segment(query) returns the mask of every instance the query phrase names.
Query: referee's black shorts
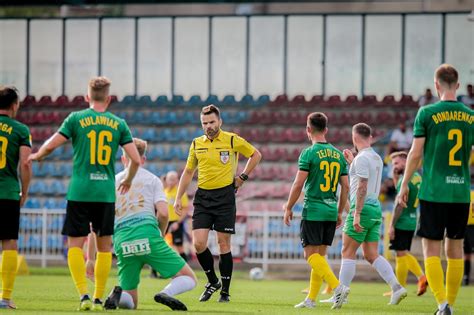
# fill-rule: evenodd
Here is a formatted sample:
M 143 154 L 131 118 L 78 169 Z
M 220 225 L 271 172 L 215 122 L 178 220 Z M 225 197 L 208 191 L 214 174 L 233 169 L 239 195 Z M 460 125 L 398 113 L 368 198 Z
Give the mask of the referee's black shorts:
M 470 207 L 470 203 L 439 203 L 420 200 L 420 211 L 419 228 L 417 232 L 418 236 L 432 240 L 443 240 L 444 236 L 451 239 L 464 239 L 468 220 Z
M 92 230 L 99 236 L 112 236 L 114 231 L 115 207 L 115 203 L 99 202 L 85 202 L 73 201 L 67 200 L 66 216 L 62 232 L 63 235 L 74 237 L 80 237 L 87 236 L 90 232 L 90 223 L 92 223 Z
M 466 229 L 466 233 L 464 241 L 464 253 L 467 254 L 473 254 L 474 252 L 474 225 L 468 225 Z
M 19 232 L 20 212 L 20 201 L 18 200 L 0 199 L 0 207 L 2 215 L 2 219 L 0 221 L 0 240 L 17 240 Z
M 337 221 L 317 221 L 301 220 L 300 229 L 300 233 L 301 243 L 303 247 L 310 245 L 316 246 L 325 245 L 330 246 L 333 241 L 336 229 Z
M 192 224 L 193 230 L 200 229 L 212 229 L 219 232 L 235 234 L 236 207 L 235 198 L 235 190 L 234 183 L 230 185 L 222 188 L 211 190 L 207 190 L 198 188 L 193 201 L 194 211 L 192 218 Z
M 411 231 L 407 230 L 402 230 L 395 228 L 395 238 L 392 240 L 390 240 L 390 245 L 389 249 L 397 251 L 410 251 L 413 237 L 415 232 L 414 230 Z

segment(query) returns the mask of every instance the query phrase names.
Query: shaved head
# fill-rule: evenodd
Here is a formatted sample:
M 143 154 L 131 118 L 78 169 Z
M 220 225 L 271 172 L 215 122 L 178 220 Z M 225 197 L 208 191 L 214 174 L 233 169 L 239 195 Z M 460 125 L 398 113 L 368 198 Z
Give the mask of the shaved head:
M 177 185 L 179 180 L 179 177 L 177 172 L 175 171 L 169 171 L 166 175 L 166 182 L 167 186 L 171 188 Z

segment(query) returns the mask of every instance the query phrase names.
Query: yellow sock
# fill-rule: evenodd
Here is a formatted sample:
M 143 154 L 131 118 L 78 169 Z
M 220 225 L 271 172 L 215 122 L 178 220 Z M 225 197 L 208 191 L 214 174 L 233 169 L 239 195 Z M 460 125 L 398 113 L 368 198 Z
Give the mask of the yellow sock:
M 18 252 L 15 250 L 3 250 L 2 257 L 2 266 L 1 270 L 2 276 L 2 298 L 6 300 L 10 300 L 11 298 L 15 280 L 16 276 Z
M 453 306 L 457 296 L 462 281 L 464 270 L 464 259 L 448 259 L 446 277 L 446 283 L 447 299 L 449 306 Z
M 98 252 L 97 255 L 94 273 L 95 273 L 95 286 L 94 299 L 99 298 L 97 299 L 102 299 L 105 289 L 106 284 L 111 268 L 112 258 L 112 254 L 109 252 Z
M 407 256 L 403 256 L 399 257 L 397 255 L 396 260 L 396 269 L 395 267 L 396 276 L 400 284 L 404 287 L 406 287 L 407 281 L 408 271 L 408 267 Z
M 314 271 L 316 271 L 321 278 L 333 289 L 337 287 L 339 285 L 339 281 L 338 280 L 334 274 L 327 261 L 324 257 L 319 254 L 313 254 L 308 258 L 308 262 Z
M 315 300 L 320 290 L 321 284 L 322 286 L 323 279 L 319 276 L 317 272 L 316 272 L 312 269 L 311 273 L 310 284 L 310 289 L 307 297 L 313 301 Z
M 71 247 L 68 251 L 68 263 L 69 269 L 75 285 L 78 291 L 81 296 L 87 294 L 88 292 L 87 284 L 86 279 L 86 271 L 84 258 L 82 249 L 78 247 Z
M 430 256 L 425 261 L 425 271 L 429 286 L 434 295 L 436 300 L 439 305 L 446 302 L 446 290 L 444 284 L 444 275 L 441 263 L 440 257 L 434 256 Z
M 423 274 L 423 272 L 420 265 L 418 261 L 414 256 L 409 253 L 404 257 L 406 257 L 409 271 L 413 273 L 417 278 L 420 278 Z

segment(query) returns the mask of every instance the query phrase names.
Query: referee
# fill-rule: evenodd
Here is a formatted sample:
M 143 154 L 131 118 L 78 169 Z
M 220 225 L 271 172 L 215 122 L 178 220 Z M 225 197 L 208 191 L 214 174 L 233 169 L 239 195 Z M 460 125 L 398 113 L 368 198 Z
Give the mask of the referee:
M 198 171 L 198 188 L 194 198 L 194 213 L 192 218 L 193 234 L 193 241 L 198 260 L 208 278 L 208 282 L 200 298 L 201 302 L 208 301 L 214 292 L 221 289 L 219 302 L 229 302 L 229 290 L 233 266 L 231 250 L 231 234 L 235 233 L 236 206 L 235 201 L 235 192 L 247 180 L 249 175 L 261 160 L 261 153 L 245 140 L 235 134 L 221 130 L 222 122 L 219 109 L 213 105 L 203 107 L 200 118 L 205 135 L 195 138 L 190 147 L 186 167 L 180 179 L 174 207 L 177 214 L 181 215 L 182 207 L 181 198 L 192 180 L 196 167 Z M 220 254 L 219 268 L 223 284 L 220 283 L 215 273 L 213 256 L 207 246 L 209 229 L 216 230 Z M 235 177 L 239 154 L 243 155 L 249 159 L 242 173 Z

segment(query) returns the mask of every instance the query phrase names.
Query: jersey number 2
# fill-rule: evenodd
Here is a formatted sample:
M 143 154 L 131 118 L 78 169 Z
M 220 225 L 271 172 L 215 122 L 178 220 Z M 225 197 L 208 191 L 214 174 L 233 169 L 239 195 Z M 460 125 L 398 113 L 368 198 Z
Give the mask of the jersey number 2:
M 96 131 L 92 130 L 86 135 L 90 140 L 90 164 L 95 165 L 97 161 L 101 165 L 108 165 L 110 161 L 112 151 L 111 147 L 105 144 L 104 141 L 111 142 L 112 140 L 112 133 L 109 131 L 100 131 L 98 135 Z
M 324 177 L 326 181 L 325 184 L 320 184 L 320 188 L 322 192 L 326 192 L 330 190 L 331 189 L 334 193 L 337 189 L 337 185 L 339 177 L 340 169 L 340 164 L 337 162 L 332 162 L 330 163 L 326 161 L 322 161 L 320 164 L 320 170 L 325 170 Z
M 0 136 L 0 169 L 4 169 L 6 167 L 7 157 L 7 150 L 8 140 L 6 137 Z
M 462 145 L 462 134 L 461 130 L 457 129 L 450 129 L 448 133 L 448 139 L 453 141 L 455 137 L 456 139 L 456 143 L 455 144 L 449 152 L 449 166 L 461 166 L 462 164 L 461 160 L 456 160 L 455 158 L 455 154 L 461 149 Z

